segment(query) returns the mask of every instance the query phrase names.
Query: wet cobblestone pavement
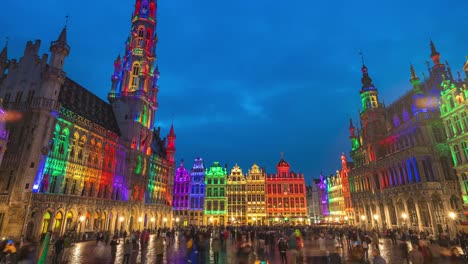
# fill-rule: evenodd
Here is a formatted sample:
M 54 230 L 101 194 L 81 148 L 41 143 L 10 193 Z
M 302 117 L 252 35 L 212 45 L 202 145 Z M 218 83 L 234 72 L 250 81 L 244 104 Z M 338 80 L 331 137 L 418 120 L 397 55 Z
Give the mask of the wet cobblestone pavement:
M 123 263 L 123 244 L 121 243 L 117 249 L 117 256 L 114 262 L 111 259 L 110 247 L 100 243 L 97 246 L 95 241 L 90 241 L 86 242 L 75 243 L 71 249 L 69 254 L 68 263 L 105 264 L 109 263 Z M 187 264 L 187 260 L 185 242 L 183 238 L 175 239 L 173 244 L 165 243 L 165 253 L 163 263 L 168 264 Z M 381 254 L 386 259 L 388 264 L 407 264 L 406 260 L 403 258 L 401 250 L 401 241 L 396 245 L 392 245 L 389 239 L 383 239 L 380 245 Z M 152 236 L 147 246 L 132 252 L 131 263 L 156 263 L 156 257 L 154 253 L 154 237 Z M 220 252 L 219 261 L 220 264 L 238 264 L 237 251 L 230 238 Z M 302 263 L 312 264 L 316 263 L 321 264 L 325 262 L 312 257 L 318 252 L 311 241 L 304 241 L 303 258 Z M 211 250 L 206 253 L 205 261 L 198 259 L 202 255 L 192 252 L 191 257 L 192 263 L 203 264 L 210 263 L 214 263 L 213 254 Z M 278 250 L 275 247 L 275 251 L 267 257 L 270 264 L 281 264 Z M 344 250 L 340 252 L 344 263 L 350 263 L 346 244 L 345 243 Z M 444 259 L 435 259 L 432 263 L 466 263 L 464 262 L 455 262 Z M 254 263 L 257 258 L 255 254 L 251 254 L 248 263 Z M 371 253 L 369 250 L 369 256 L 371 257 Z M 288 251 L 288 261 L 290 256 Z

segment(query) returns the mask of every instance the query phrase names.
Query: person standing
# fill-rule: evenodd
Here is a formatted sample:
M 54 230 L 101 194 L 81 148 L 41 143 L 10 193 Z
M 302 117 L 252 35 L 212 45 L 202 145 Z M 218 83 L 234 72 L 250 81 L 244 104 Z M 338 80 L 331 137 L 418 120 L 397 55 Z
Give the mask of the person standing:
M 62 258 L 62 263 L 67 263 L 68 261 L 69 253 L 71 249 L 71 237 L 69 235 L 65 235 L 64 239 L 63 250 L 63 254 L 61 260 Z
M 374 256 L 373 263 L 374 264 L 385 264 L 387 263 L 385 259 L 380 255 L 380 253 L 379 249 L 375 248 L 372 250 L 373 258 Z
M 61 259 L 61 255 L 64 247 L 64 242 L 63 237 L 60 237 L 55 241 L 54 246 L 55 251 L 53 263 L 59 263 Z
M 111 240 L 109 244 L 111 249 L 111 263 L 114 263 L 116 258 L 117 249 L 117 245 L 119 245 L 119 241 L 117 240 L 117 236 L 114 236 L 112 240 Z
M 130 257 L 132 252 L 133 246 L 130 242 L 130 241 L 128 238 L 125 242 L 124 247 L 124 254 L 123 263 L 125 264 L 129 264 L 130 262 Z
M 288 248 L 288 244 L 286 240 L 282 237 L 281 236 L 278 242 L 278 248 L 280 253 L 281 259 L 281 263 L 283 264 L 287 264 L 287 255 L 286 255 Z
M 214 261 L 215 264 L 218 264 L 219 262 L 219 253 L 221 249 L 221 247 L 223 243 L 220 239 L 218 235 L 215 235 L 212 241 L 212 246 Z
M 413 264 L 424 264 L 424 258 L 422 253 L 418 249 L 418 245 L 414 244 L 412 245 L 413 249 L 409 252 L 408 260 Z
M 163 263 L 164 251 L 164 239 L 159 235 L 157 235 L 155 239 L 155 246 L 156 264 L 161 264 Z

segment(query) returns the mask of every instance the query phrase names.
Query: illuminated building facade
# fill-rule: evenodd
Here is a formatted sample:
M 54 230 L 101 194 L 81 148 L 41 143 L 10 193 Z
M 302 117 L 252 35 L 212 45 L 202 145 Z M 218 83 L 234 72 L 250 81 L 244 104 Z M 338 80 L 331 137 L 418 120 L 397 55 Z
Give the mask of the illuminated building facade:
M 246 178 L 242 171 L 242 169 L 236 164 L 231 170 L 229 175 L 227 179 L 226 191 L 227 197 L 227 204 L 228 216 L 227 223 L 232 225 L 237 224 L 245 224 L 246 214 Z
M 67 27 L 62 30 L 57 40 L 50 44 L 51 57 L 47 54 L 39 57 L 40 41 L 28 42 L 23 57 L 18 61 L 14 59 L 5 64 L 6 48 L 0 59 L 0 96 L 4 101 L 6 111 L 18 111 L 21 115 L 21 121 L 6 124 L 11 133 L 0 171 L 0 184 L 4 191 L 0 196 L 0 234 L 18 238 L 23 234 L 26 239 L 38 239 L 40 235 L 50 230 L 58 234 L 69 232 L 81 233 L 85 232 L 130 230 L 171 224 L 175 145 L 175 134 L 173 128 L 166 139 L 161 139 L 160 129 L 154 129 L 155 114 L 158 104 L 157 97 L 159 72 L 156 65 L 156 0 L 136 0 L 130 35 L 127 41 L 124 55 L 114 60 L 114 72 L 112 76 L 112 86 L 108 97 L 110 104 L 102 100 L 66 76 L 62 66 L 70 51 L 67 41 Z
M 215 162 L 212 166 L 206 170 L 205 177 L 206 191 L 204 213 L 204 225 L 225 226 L 227 223 L 227 200 L 226 191 L 227 169 L 222 167 L 219 162 Z
M 189 220 L 189 205 L 190 183 L 190 175 L 184 165 L 183 161 L 181 161 L 180 165 L 177 169 L 174 178 L 173 206 L 174 217 L 176 221 L 176 225 L 180 223 L 184 226 L 188 226 Z
M 266 174 L 264 170 L 260 168 L 257 164 L 253 164 L 251 168 L 248 173 L 246 181 L 246 216 L 247 224 L 255 225 L 265 225 L 268 223 L 266 217 L 266 205 L 265 184 Z
M 328 198 L 328 206 L 330 214 L 329 215 L 331 219 L 330 221 L 336 222 L 340 222 L 344 221 L 345 211 L 344 202 L 344 198 L 342 190 L 342 183 L 341 176 L 338 170 L 335 175 L 328 176 L 326 180 L 327 184 Z
M 194 163 L 192 169 L 190 173 L 190 179 L 189 208 L 189 225 L 198 226 L 204 225 L 204 214 L 205 192 L 206 187 L 205 182 L 205 172 L 204 163 L 202 158 L 199 157 L 194 160 Z
M 352 162 L 348 162 L 346 157 L 343 152 L 341 156 L 341 169 L 339 173 L 341 179 L 342 191 L 344 203 L 344 208 L 345 214 L 343 218 L 347 224 L 349 224 L 354 225 L 355 221 L 354 210 L 353 212 L 352 202 L 349 183 L 349 172 L 352 167 L 353 167 L 353 163 Z
M 440 55 L 431 41 L 431 51 L 432 67 L 428 66 L 429 76 L 421 82 L 411 65 L 411 79 L 412 89 L 387 107 L 380 102 L 377 89 L 373 84 L 366 66 L 362 65 L 362 77 L 360 122 L 361 128 L 356 131 L 351 121 L 350 128 L 350 137 L 352 145 L 351 156 L 355 165 L 349 172 L 349 182 L 353 208 L 355 213 L 355 220 L 364 226 L 378 228 L 388 228 L 406 226 L 420 230 L 426 230 L 436 233 L 445 231 L 447 225 L 452 225 L 447 220 L 450 211 L 460 212 L 460 193 L 457 179 L 452 169 L 452 163 L 444 129 L 438 106 L 439 96 L 443 88 L 440 83 L 449 78 L 454 83 L 450 68 L 440 62 Z
M 321 210 L 322 216 L 328 217 L 330 214 L 329 206 L 328 191 L 327 181 L 325 177 L 322 175 L 320 175 L 320 177 L 318 180 L 317 185 L 319 190 L 320 196 L 321 206 Z
M 267 206 L 267 219 L 269 225 L 289 223 L 287 224 L 304 224 L 307 218 L 307 211 L 306 192 L 304 176 L 305 175 L 296 173 L 290 171 L 290 166 L 282 157 L 277 165 L 277 173 L 270 175 L 266 178 L 266 186 L 267 190 L 266 194 Z
M 441 115 L 445 128 L 447 139 L 454 165 L 455 170 L 460 184 L 463 204 L 463 214 L 459 215 L 460 220 L 464 221 L 468 220 L 468 113 L 468 87 L 468 60 L 465 64 L 463 69 L 466 75 L 465 80 L 461 80 L 461 76 L 458 76 L 458 80 L 454 80 L 448 76 L 450 78 L 445 77 L 442 83 L 442 88 L 440 100 L 440 107 Z
M 306 193 L 308 210 L 308 214 L 309 220 L 311 224 L 319 223 L 323 220 L 321 192 L 319 186 L 320 180 L 318 179 L 313 179 L 312 185 L 306 187 Z

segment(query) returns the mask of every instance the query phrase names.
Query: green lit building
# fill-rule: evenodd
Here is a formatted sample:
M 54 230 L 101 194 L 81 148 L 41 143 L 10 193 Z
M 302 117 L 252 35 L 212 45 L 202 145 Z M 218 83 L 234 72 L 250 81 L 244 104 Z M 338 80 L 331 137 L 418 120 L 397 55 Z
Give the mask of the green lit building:
M 447 136 L 447 141 L 451 154 L 453 160 L 454 168 L 458 177 L 460 184 L 463 202 L 463 214 L 456 213 L 460 217 L 462 221 L 466 221 L 468 214 L 468 113 L 468 100 L 465 99 L 468 97 L 468 91 L 467 87 L 468 83 L 468 60 L 463 69 L 466 75 L 465 80 L 461 80 L 460 75 L 458 80 L 454 80 L 450 75 L 444 78 L 442 82 L 442 88 L 440 102 L 440 109 L 441 115 L 445 128 Z
M 206 192 L 205 200 L 204 223 L 206 225 L 215 225 L 213 226 L 226 225 L 227 223 L 227 200 L 226 191 L 227 169 L 220 166 L 219 162 L 215 162 L 212 166 L 206 170 L 205 176 Z

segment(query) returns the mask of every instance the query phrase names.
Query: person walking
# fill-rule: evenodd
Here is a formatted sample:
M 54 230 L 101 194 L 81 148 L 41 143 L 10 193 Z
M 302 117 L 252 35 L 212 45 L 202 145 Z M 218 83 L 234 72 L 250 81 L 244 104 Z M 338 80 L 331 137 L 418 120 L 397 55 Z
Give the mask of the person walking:
M 190 234 L 186 239 L 186 248 L 187 262 L 190 263 L 192 262 L 191 257 L 191 253 L 192 255 L 194 240 L 193 242 L 193 238 Z
M 280 237 L 280 239 L 278 241 L 278 248 L 280 253 L 281 259 L 281 263 L 283 264 L 287 264 L 287 255 L 286 255 L 288 248 L 288 244 L 286 240 L 282 237 Z
M 214 261 L 215 264 L 218 264 L 219 262 L 219 253 L 221 249 L 221 247 L 223 243 L 221 239 L 220 240 L 220 235 L 215 235 L 212 241 L 212 245 L 211 243 L 213 253 Z

